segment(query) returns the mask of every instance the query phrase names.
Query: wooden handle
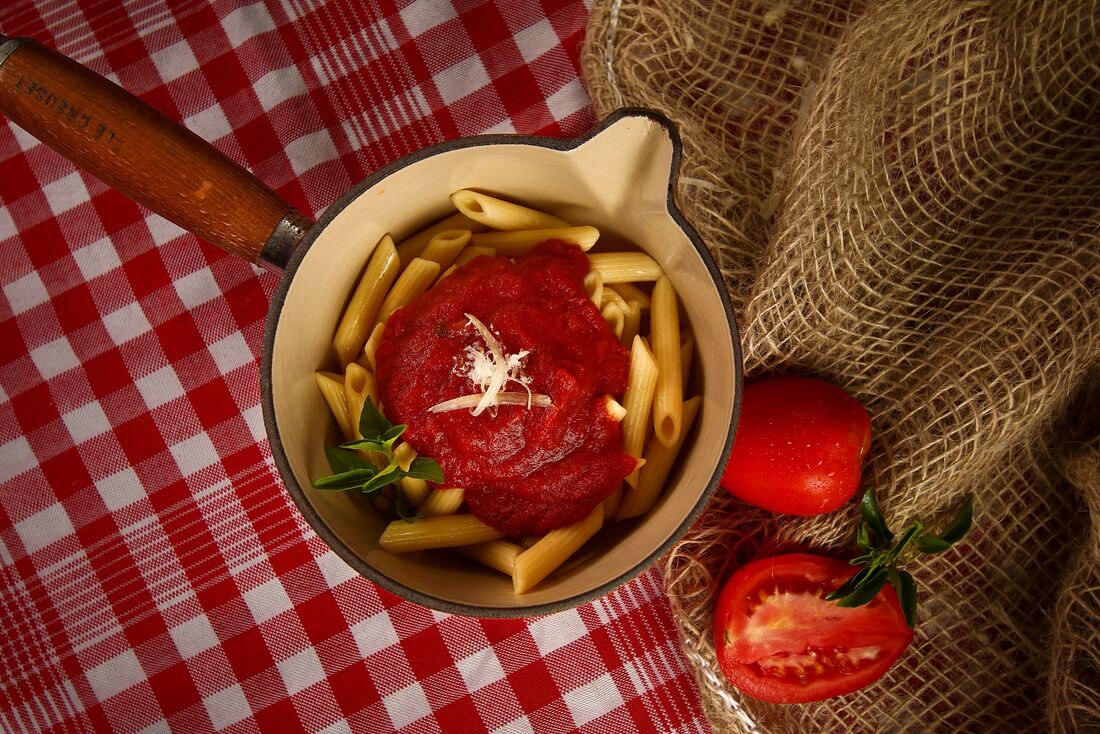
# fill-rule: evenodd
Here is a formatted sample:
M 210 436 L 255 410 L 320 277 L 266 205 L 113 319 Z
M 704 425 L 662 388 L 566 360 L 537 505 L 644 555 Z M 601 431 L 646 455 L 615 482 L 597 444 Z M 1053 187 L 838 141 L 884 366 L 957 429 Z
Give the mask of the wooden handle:
M 276 244 L 288 253 L 310 223 L 259 180 L 216 150 L 213 146 L 111 82 L 67 58 L 30 40 L 0 38 L 0 113 L 73 162 L 142 205 L 209 242 L 255 262 L 273 238 L 285 240 Z

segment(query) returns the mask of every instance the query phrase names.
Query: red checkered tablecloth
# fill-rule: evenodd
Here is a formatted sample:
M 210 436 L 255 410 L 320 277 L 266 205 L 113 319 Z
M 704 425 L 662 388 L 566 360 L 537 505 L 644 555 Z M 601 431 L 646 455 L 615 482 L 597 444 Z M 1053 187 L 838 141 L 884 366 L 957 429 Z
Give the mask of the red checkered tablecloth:
M 258 360 L 263 324 L 276 277 L 206 244 L 136 205 L 4 121 L 0 123 L 0 634 L 0 729 L 6 732 L 56 731 L 568 732 L 706 732 L 707 726 L 655 571 L 577 610 L 526 621 L 479 620 L 437 613 L 396 598 L 353 573 L 303 522 L 275 472 L 261 421 Z M 216 145 L 301 210 L 314 216 L 360 179 L 399 156 L 448 138 L 491 131 L 576 136 L 595 122 L 576 65 L 588 10 L 583 0 L 468 2 L 440 0 L 319 1 L 5 0 L 0 9 L 0 34 L 33 37 L 116 81 Z

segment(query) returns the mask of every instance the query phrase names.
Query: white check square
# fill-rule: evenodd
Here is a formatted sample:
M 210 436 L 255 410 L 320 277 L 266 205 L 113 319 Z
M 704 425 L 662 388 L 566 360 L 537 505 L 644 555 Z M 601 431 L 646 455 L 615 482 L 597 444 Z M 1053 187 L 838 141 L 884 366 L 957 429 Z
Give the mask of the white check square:
M 591 682 L 563 694 L 563 698 L 572 715 L 577 726 L 581 727 L 593 720 L 610 712 L 625 704 L 610 674 L 605 674 Z
M 64 507 L 59 503 L 55 503 L 14 524 L 14 527 L 22 542 L 27 554 L 33 553 L 45 547 L 74 533 L 74 528 Z
M 134 383 L 150 410 L 155 409 L 185 395 L 185 391 L 172 365 L 167 365 L 137 380 Z
M 115 345 L 121 345 L 143 334 L 149 332 L 152 328 L 140 304 L 134 301 L 104 316 L 102 320 L 104 326 Z
M 101 406 L 98 402 L 91 402 L 66 413 L 61 417 L 73 439 L 74 443 L 78 444 L 111 430 L 111 425 Z
M 13 314 L 21 314 L 49 300 L 49 294 L 42 280 L 37 272 L 32 272 L 5 285 L 4 292 Z
M 89 200 L 90 196 L 79 172 L 75 172 L 44 186 L 42 190 L 48 202 L 50 209 L 55 215 L 59 215 Z
M 152 54 L 151 59 L 164 83 L 168 83 L 183 76 L 199 67 L 198 62 L 190 45 L 187 40 L 181 40 L 173 45 Z
M 121 266 L 121 262 L 110 238 L 105 237 L 73 252 L 73 257 L 85 280 L 89 281 Z
M 103 701 L 140 683 L 147 677 L 138 660 L 133 650 L 128 650 L 87 671 L 86 675 L 98 701 Z
M 79 366 L 79 361 L 68 340 L 64 335 L 35 349 L 30 352 L 31 359 L 44 379 L 50 379 L 68 370 Z
M 276 578 L 268 581 L 244 593 L 243 597 L 257 623 L 263 623 L 291 609 L 293 605 L 280 580 Z
M 294 695 L 325 679 L 326 675 L 322 665 L 316 652 L 311 646 L 298 653 L 276 664 L 286 687 L 288 694 Z
M 208 619 L 204 613 L 200 613 L 198 616 L 171 628 L 169 632 L 181 656 L 186 660 L 218 645 L 219 640 Z
M 419 719 L 431 714 L 431 708 L 423 689 L 419 683 L 415 682 L 383 698 L 383 703 L 395 728 L 400 729 Z
M 213 725 L 216 730 L 223 730 L 243 720 L 252 716 L 251 708 L 241 688 L 237 683 L 202 700 Z

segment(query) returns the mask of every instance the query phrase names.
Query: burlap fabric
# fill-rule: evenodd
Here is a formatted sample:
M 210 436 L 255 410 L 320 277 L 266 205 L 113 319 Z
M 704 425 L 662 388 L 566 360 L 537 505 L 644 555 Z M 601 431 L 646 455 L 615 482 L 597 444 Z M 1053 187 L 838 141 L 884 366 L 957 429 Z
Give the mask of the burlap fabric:
M 851 542 L 856 507 L 814 520 L 769 516 L 720 493 L 704 517 L 668 558 L 666 582 L 716 732 L 1100 731 L 1100 399 L 1100 5 L 1096 2 L 749 2 L 689 0 L 596 0 L 583 53 L 584 74 L 599 113 L 630 104 L 659 108 L 679 124 L 685 147 L 677 200 L 716 256 L 736 305 L 749 379 L 771 372 L 818 374 L 859 396 L 872 416 L 875 438 L 866 474 L 893 525 L 917 518 L 937 526 L 968 492 L 976 496 L 976 525 L 959 550 L 913 563 L 922 601 L 914 645 L 883 681 L 864 691 L 820 704 L 769 706 L 744 697 L 721 681 L 711 640 L 711 617 L 717 586 L 743 561 L 789 547 L 841 554 Z

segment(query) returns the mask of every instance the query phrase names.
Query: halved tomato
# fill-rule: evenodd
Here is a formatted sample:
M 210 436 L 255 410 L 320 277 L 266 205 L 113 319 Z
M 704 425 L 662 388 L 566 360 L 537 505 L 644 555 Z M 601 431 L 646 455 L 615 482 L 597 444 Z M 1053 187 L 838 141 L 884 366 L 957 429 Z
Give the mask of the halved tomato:
M 747 695 L 772 703 L 795 703 L 821 700 L 858 690 L 881 677 L 903 653 L 912 640 L 913 630 L 907 626 L 894 589 L 888 584 L 868 605 L 847 609 L 823 598 L 854 574 L 857 569 L 843 561 L 807 554 L 789 554 L 755 561 L 738 570 L 723 587 L 714 618 L 715 643 L 721 668 L 731 683 Z

